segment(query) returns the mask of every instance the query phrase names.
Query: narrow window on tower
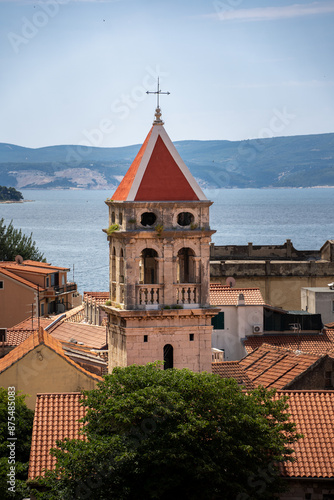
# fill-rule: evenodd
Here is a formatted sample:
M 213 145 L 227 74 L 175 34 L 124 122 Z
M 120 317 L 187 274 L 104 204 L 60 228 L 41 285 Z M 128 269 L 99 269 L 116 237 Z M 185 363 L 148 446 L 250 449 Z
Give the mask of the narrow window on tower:
M 148 342 L 148 335 L 144 335 L 144 342 Z
M 194 341 L 194 334 L 192 333 L 189 334 L 189 339 L 190 341 Z

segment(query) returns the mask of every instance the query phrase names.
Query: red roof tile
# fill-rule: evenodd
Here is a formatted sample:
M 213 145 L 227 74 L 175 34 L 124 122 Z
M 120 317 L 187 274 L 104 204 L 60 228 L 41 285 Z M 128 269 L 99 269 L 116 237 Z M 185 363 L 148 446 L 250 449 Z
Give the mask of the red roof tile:
M 161 122 L 153 125 L 140 150 L 132 164 L 112 197 L 112 200 L 119 201 L 182 201 L 186 200 L 190 201 L 207 200 L 199 186 L 179 155 L 175 147 L 168 136 Z
M 295 478 L 334 478 L 334 391 L 277 391 L 276 398 L 286 394 L 289 398 L 288 403 L 289 407 L 290 421 L 295 422 L 298 433 L 302 433 L 304 437 L 293 444 L 295 462 L 288 462 L 281 465 L 281 473 L 284 477 Z M 78 420 L 85 416 L 85 408 L 79 404 L 83 396 L 78 393 L 66 393 L 62 394 L 37 394 L 29 467 L 29 479 L 33 479 L 40 475 L 44 475 L 44 469 L 53 470 L 56 460 L 49 455 L 49 450 L 55 446 L 56 441 L 66 437 L 84 439 L 79 432 L 82 427 Z
M 245 371 L 252 382 L 257 386 L 261 385 L 267 388 L 272 388 L 283 389 L 289 383 L 321 359 L 321 356 L 296 352 L 279 347 L 275 347 L 267 344 L 264 344 L 239 361 L 240 365 Z
M 89 376 L 98 380 L 102 380 L 100 376 L 95 375 L 82 367 L 73 361 L 67 356 L 65 354 L 61 344 L 58 340 L 54 338 L 44 330 L 41 327 L 38 332 L 36 331 L 25 340 L 6 355 L 0 359 L 0 373 L 1 373 L 17 362 L 36 347 L 43 344 L 55 352 L 69 363 L 73 365 L 75 368 Z
M 80 404 L 84 397 L 79 393 L 55 393 L 53 394 L 37 394 L 30 455 L 28 478 L 33 479 L 39 476 L 43 476 L 45 470 L 52 470 L 57 460 L 49 454 L 50 449 L 56 446 L 56 441 L 66 438 L 73 439 L 85 439 L 79 432 L 83 425 L 78 421 L 85 416 L 85 407 Z
M 34 289 L 37 290 L 39 289 L 42 290 L 39 286 L 17 275 L 10 271 L 6 268 L 0 266 L 0 275 L 3 274 L 3 275 L 24 285 Z
M 239 295 L 243 294 L 246 306 L 253 305 L 264 305 L 265 303 L 263 299 L 259 288 L 232 288 L 224 285 L 212 283 L 210 285 L 210 304 L 218 306 L 219 305 L 231 305 L 235 306 L 238 305 Z
M 212 362 L 212 373 L 216 374 L 223 378 L 232 378 L 236 379 L 239 385 L 243 385 L 247 389 L 254 389 L 255 385 L 250 379 L 246 373 L 244 369 L 240 364 L 239 361 L 226 361 L 222 362 Z
M 83 343 L 84 345 L 92 347 L 97 349 L 101 349 L 107 345 L 106 334 L 106 327 L 92 325 L 80 323 L 62 322 L 54 327 L 52 331 L 52 337 L 62 341 L 69 342 L 73 339 L 78 343 Z
M 325 330 L 324 333 L 310 334 L 298 334 L 294 333 L 288 334 L 266 334 L 246 337 L 248 338 L 244 342 L 245 348 L 248 353 L 259 347 L 264 343 L 275 346 L 279 346 L 287 348 L 291 350 L 299 350 L 306 353 L 319 354 L 334 354 L 334 330 Z
M 290 420 L 296 423 L 297 432 L 302 433 L 304 437 L 299 440 L 293 445 L 295 461 L 293 463 L 287 462 L 281 466 L 281 475 L 292 478 L 334 478 L 334 391 L 278 391 L 276 396 L 287 395 L 289 398 L 289 406 Z

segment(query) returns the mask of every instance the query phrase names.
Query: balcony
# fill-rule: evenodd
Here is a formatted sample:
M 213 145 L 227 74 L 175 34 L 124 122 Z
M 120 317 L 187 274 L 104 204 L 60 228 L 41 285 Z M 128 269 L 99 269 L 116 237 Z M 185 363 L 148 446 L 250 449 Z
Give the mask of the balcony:
M 184 305 L 182 306 L 187 307 L 200 304 L 200 296 L 201 288 L 200 284 L 187 283 L 180 284 L 174 285 L 175 291 L 175 303 L 179 305 Z
M 160 304 L 161 306 L 164 302 L 163 285 L 155 284 L 146 284 L 148 285 L 142 284 L 144 285 L 137 285 L 136 290 L 136 303 L 140 306 L 144 307 L 146 309 L 158 309 Z
M 56 295 L 60 295 L 66 293 L 72 292 L 77 290 L 77 285 L 74 283 L 67 283 L 66 285 L 60 286 L 55 286 L 54 289 Z

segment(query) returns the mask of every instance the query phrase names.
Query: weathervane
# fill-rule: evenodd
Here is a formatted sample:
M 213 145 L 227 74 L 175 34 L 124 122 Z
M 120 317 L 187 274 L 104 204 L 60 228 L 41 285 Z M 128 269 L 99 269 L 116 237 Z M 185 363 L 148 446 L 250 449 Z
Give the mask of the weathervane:
M 161 119 L 161 111 L 159 103 L 159 96 L 162 94 L 168 95 L 171 93 L 169 92 L 164 92 L 160 90 L 159 80 L 159 76 L 157 82 L 157 91 L 148 91 L 145 93 L 150 94 L 156 94 L 157 96 L 157 105 L 155 115 L 155 119 L 154 123 L 157 123 L 162 124 L 163 122 Z

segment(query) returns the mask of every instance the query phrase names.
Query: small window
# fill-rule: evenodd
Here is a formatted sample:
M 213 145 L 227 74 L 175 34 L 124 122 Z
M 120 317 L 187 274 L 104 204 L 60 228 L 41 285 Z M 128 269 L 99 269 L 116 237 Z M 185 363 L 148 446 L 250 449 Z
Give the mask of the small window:
M 44 303 L 41 303 L 41 309 L 40 307 L 41 311 L 41 316 L 44 316 L 44 309 L 45 311 L 44 307 Z
M 5 328 L 1 328 L 0 331 L 0 342 L 6 342 L 6 337 L 7 329 Z
M 192 333 L 189 334 L 189 339 L 190 341 L 194 341 L 194 334 Z
M 115 216 L 115 212 L 113 211 L 111 215 L 111 220 L 112 224 L 115 224 L 115 220 L 116 220 Z
M 123 223 L 123 215 L 121 211 L 119 214 L 119 225 L 122 225 Z
M 144 335 L 144 342 L 148 342 L 148 335 Z
M 194 222 L 194 217 L 192 213 L 186 212 L 182 212 L 178 214 L 177 221 L 180 226 L 188 226 Z
M 220 313 L 211 319 L 211 323 L 213 327 L 214 330 L 218 329 L 223 330 L 224 328 L 224 312 L 220 312 Z
M 2 281 L 0 281 L 0 289 L 3 289 L 4 287 L 4 282 Z
M 152 212 L 144 212 L 141 216 L 141 225 L 145 227 L 147 226 L 151 226 L 155 223 L 157 218 L 155 214 Z

